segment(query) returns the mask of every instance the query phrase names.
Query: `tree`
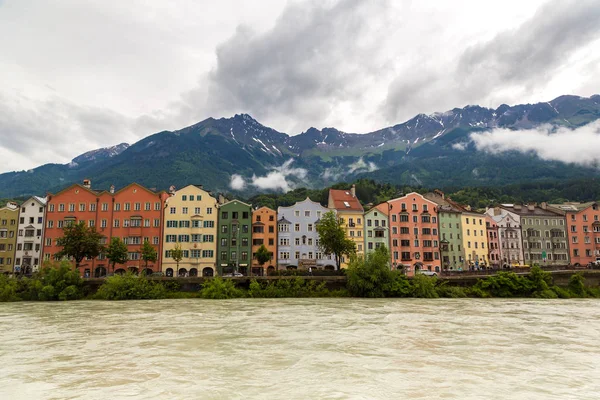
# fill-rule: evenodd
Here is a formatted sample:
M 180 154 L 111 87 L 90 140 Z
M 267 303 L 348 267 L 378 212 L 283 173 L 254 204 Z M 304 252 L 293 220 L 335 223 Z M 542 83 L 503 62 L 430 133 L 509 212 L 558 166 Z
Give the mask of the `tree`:
M 148 240 L 145 240 L 142 246 L 141 251 L 141 257 L 144 262 L 144 269 L 147 269 L 149 261 L 150 262 L 156 262 L 157 260 L 157 252 L 155 248 L 150 244 Z
M 256 258 L 262 269 L 263 265 L 270 260 L 271 260 L 271 254 L 268 250 L 264 244 L 262 244 L 259 248 L 256 253 Z
M 334 254 L 336 265 L 338 270 L 340 269 L 341 259 L 343 255 L 350 257 L 356 253 L 355 243 L 346 237 L 345 231 L 343 227 L 343 223 L 337 219 L 336 215 L 332 210 L 323 215 L 321 219 L 316 226 L 320 241 L 319 246 L 322 251 L 326 254 Z
M 68 224 L 63 228 L 63 236 L 57 240 L 57 245 L 63 248 L 57 254 L 58 257 L 73 257 L 76 263 L 76 267 L 79 268 L 81 262 L 85 257 L 95 258 L 102 252 L 103 248 L 100 242 L 104 235 L 97 233 L 94 227 L 87 227 L 84 221 L 78 223 Z
M 171 258 L 176 262 L 177 268 L 177 276 L 179 276 L 179 262 L 182 260 L 183 256 L 183 251 L 181 247 L 180 243 L 176 243 L 175 247 L 171 250 Z
M 112 237 L 109 246 L 105 249 L 105 254 L 110 263 L 112 267 L 112 272 L 114 273 L 116 263 L 123 264 L 127 262 L 128 258 L 128 249 L 126 244 L 118 237 Z

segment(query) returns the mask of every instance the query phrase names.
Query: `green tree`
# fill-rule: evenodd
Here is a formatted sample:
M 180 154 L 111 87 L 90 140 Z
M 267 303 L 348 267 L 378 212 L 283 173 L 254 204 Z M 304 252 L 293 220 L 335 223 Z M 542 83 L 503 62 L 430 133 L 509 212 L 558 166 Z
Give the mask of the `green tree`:
M 157 256 L 157 252 L 155 248 L 150 244 L 148 240 L 145 240 L 142 246 L 141 251 L 141 257 L 144 262 L 144 268 L 147 269 L 148 267 L 148 263 L 151 262 L 156 262 L 158 257 Z
M 102 252 L 103 248 L 100 241 L 104 236 L 97 232 L 94 227 L 87 227 L 84 221 L 78 223 L 68 224 L 63 228 L 63 236 L 57 240 L 57 245 L 63 248 L 57 254 L 58 257 L 73 257 L 76 263 L 76 267 L 79 268 L 81 262 L 85 257 L 95 258 Z
M 256 253 L 256 258 L 262 269 L 263 265 L 270 260 L 271 260 L 271 254 L 268 250 L 264 244 L 259 247 L 259 248 Z
M 336 215 L 332 210 L 323 215 L 321 219 L 316 226 L 320 241 L 319 246 L 322 251 L 326 254 L 334 254 L 336 265 L 338 270 L 340 269 L 341 259 L 344 255 L 350 257 L 356 254 L 356 250 L 355 243 L 346 237 L 345 231 L 343 227 L 343 223 L 339 221 Z
M 109 246 L 105 250 L 105 254 L 110 263 L 112 267 L 113 273 L 115 269 L 115 264 L 123 264 L 127 262 L 128 258 L 128 249 L 126 244 L 118 237 L 112 237 Z
M 347 287 L 351 295 L 358 297 L 363 297 L 376 298 L 385 297 L 387 287 L 392 281 L 391 271 L 389 267 L 389 254 L 386 248 L 383 246 L 374 251 L 367 253 L 365 257 L 353 257 L 349 264 L 346 272 L 347 278 Z
M 170 254 L 172 259 L 176 262 L 177 268 L 177 276 L 179 276 L 179 264 L 183 257 L 183 251 L 180 243 L 176 243 L 175 247 L 172 249 Z

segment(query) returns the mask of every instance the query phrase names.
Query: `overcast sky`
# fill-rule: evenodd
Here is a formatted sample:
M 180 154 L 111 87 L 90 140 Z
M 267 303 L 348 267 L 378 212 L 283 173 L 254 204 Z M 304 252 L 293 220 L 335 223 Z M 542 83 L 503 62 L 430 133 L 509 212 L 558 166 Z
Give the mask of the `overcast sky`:
M 65 163 L 86 151 L 123 142 L 132 142 L 158 131 L 179 129 L 208 117 L 228 117 L 241 112 L 249 113 L 261 123 L 293 135 L 312 127 L 334 127 L 347 132 L 364 133 L 402 122 L 420 112 L 429 113 L 472 104 L 495 107 L 501 104 L 547 101 L 562 94 L 591 95 L 600 92 L 600 0 L 507 0 L 503 1 L 319 0 L 218 0 L 0 0 L 0 172 L 28 169 L 49 162 Z

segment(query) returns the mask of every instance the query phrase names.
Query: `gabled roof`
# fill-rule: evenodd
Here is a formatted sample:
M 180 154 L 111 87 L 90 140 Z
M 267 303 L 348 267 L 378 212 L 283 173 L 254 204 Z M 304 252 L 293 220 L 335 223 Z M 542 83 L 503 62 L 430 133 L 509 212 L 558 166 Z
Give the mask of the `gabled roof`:
M 286 217 L 282 216 L 278 221 L 278 223 L 279 223 L 291 224 L 292 223 L 288 220 L 284 218 Z
M 251 208 L 251 205 L 236 199 L 234 199 L 220 205 L 219 207 L 221 208 L 232 203 L 236 202 Z
M 365 212 L 357 197 L 353 195 L 351 190 L 342 190 L 330 189 L 329 194 L 330 198 L 333 202 L 333 207 L 339 211 L 352 211 Z

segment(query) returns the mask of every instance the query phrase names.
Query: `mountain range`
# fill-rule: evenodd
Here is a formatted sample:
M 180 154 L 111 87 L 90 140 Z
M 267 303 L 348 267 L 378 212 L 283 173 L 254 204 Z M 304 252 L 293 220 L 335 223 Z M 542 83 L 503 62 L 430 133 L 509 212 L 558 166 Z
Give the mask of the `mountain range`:
M 172 185 L 179 187 L 189 184 L 201 184 L 214 191 L 225 191 L 243 195 L 298 186 L 319 187 L 340 181 L 366 177 L 389 183 L 419 185 L 430 187 L 491 186 L 553 179 L 558 180 L 599 176 L 596 168 L 546 161 L 534 155 L 514 152 L 493 153 L 478 151 L 468 137 L 473 133 L 499 128 L 518 130 L 534 128 L 547 123 L 555 127 L 577 128 L 600 118 L 600 95 L 581 97 L 564 95 L 549 102 L 509 106 L 504 104 L 495 109 L 472 105 L 430 115 L 420 114 L 403 123 L 365 134 L 348 133 L 332 128 L 311 128 L 300 134 L 291 136 L 263 125 L 247 114 L 240 114 L 230 118 L 208 119 L 180 130 L 155 133 L 131 145 L 124 143 L 83 153 L 67 164 L 46 164 L 31 170 L 0 174 L 0 197 L 14 197 L 53 192 L 85 178 L 92 179 L 93 188 L 120 187 L 134 181 L 151 188 L 166 189 Z M 232 187 L 230 183 L 235 175 L 238 183 Z

